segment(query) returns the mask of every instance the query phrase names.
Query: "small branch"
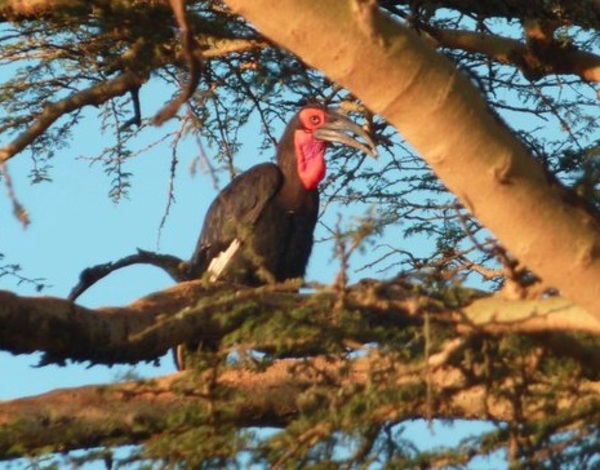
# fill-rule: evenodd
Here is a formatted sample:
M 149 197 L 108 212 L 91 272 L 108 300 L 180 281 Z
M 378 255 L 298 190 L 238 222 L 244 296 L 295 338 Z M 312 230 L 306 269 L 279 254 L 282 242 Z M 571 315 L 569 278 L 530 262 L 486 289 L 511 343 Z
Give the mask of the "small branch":
M 96 85 L 73 94 L 55 103 L 47 103 L 42 111 L 36 118 L 32 125 L 9 144 L 0 148 L 0 162 L 5 162 L 24 149 L 47 130 L 57 119 L 64 115 L 89 105 L 97 106 L 111 99 L 124 94 L 139 87 L 146 79 L 130 72 L 127 72 L 112 79 L 101 82 Z
M 183 48 L 183 53 L 187 63 L 188 68 L 189 78 L 186 85 L 182 86 L 182 90 L 180 94 L 156 114 L 153 121 L 155 125 L 160 125 L 174 116 L 177 112 L 182 104 L 191 98 L 197 87 L 200 79 L 201 60 L 194 52 L 194 45 L 195 41 L 193 28 L 186 18 L 185 0 L 169 0 L 172 9 L 180 31 L 180 35 Z
M 175 201 L 175 191 L 176 169 L 179 162 L 178 155 L 178 146 L 180 141 L 183 136 L 186 127 L 183 124 L 175 134 L 171 147 L 171 163 L 170 170 L 167 193 L 167 203 L 160 221 L 158 230 L 157 241 L 157 250 L 160 243 L 160 238 L 167 221 L 170 211 L 172 205 Z M 189 278 L 188 274 L 187 278 Z
M 209 47 L 206 49 L 196 49 L 192 52 L 198 60 L 214 58 L 225 56 L 231 54 L 263 49 L 270 47 L 270 44 L 263 39 L 238 39 L 210 38 L 208 42 L 206 36 L 202 38 L 207 42 Z
M 8 196 L 13 206 L 13 212 L 15 216 L 21 223 L 24 228 L 27 228 L 30 222 L 29 216 L 26 210 L 22 204 L 18 201 L 7 166 L 5 162 L 0 162 L 0 181 L 4 180 L 3 181 L 7 189 Z
M 442 350 L 437 353 L 428 356 L 427 362 L 428 370 L 431 371 L 431 370 L 448 364 L 452 357 L 463 347 L 465 343 L 462 338 L 455 338 L 445 343 Z
M 134 113 L 133 117 L 128 120 L 120 126 L 120 130 L 124 130 L 127 129 L 133 125 L 140 127 L 142 123 L 141 106 L 139 96 L 139 91 L 140 87 L 136 87 L 130 90 L 130 91 Z
M 72 290 L 68 297 L 69 301 L 74 301 L 90 287 L 100 280 L 113 272 L 128 266 L 136 264 L 146 264 L 154 266 L 164 270 L 174 281 L 178 282 L 190 280 L 190 270 L 189 263 L 175 256 L 156 253 L 144 250 L 138 249 L 138 253 L 120 259 L 114 262 L 105 263 L 87 268 L 81 272 L 79 283 Z
M 530 50 L 526 44 L 517 40 L 491 34 L 460 30 L 454 30 L 427 28 L 427 32 L 434 38 L 438 46 L 458 49 L 473 53 L 481 53 L 502 64 L 512 64 L 520 68 L 524 75 L 534 80 L 550 74 L 575 74 L 589 82 L 600 82 L 600 56 L 574 48 L 576 47 L 565 48 L 558 45 L 548 45 L 545 53 L 542 58 Z

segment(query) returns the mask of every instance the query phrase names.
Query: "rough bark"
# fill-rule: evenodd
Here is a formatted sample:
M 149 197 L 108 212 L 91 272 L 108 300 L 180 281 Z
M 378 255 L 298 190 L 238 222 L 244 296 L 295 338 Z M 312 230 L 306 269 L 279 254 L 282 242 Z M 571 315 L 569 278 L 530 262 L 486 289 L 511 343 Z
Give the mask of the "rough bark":
M 415 368 L 375 355 L 350 361 L 318 358 L 309 361 L 292 359 L 277 362 L 263 371 L 254 371 L 242 368 L 225 369 L 214 378 L 211 371 L 204 374 L 180 373 L 158 379 L 97 387 L 90 386 L 66 390 L 58 390 L 40 396 L 0 402 L 0 459 L 57 449 L 66 450 L 110 444 L 124 444 L 149 439 L 166 430 L 169 419 L 176 413 L 209 414 L 215 405 L 206 389 L 207 382 L 233 405 L 228 408 L 227 420 L 238 427 L 257 426 L 283 426 L 300 413 L 309 413 L 324 405 L 318 396 L 337 395 L 343 387 L 354 387 L 355 393 L 372 383 L 381 371 L 385 371 L 385 386 L 423 387 L 427 379 L 436 392 L 428 399 L 424 393 L 410 402 L 410 406 L 383 404 L 372 412 L 382 421 L 401 421 L 424 417 L 478 419 L 505 421 L 513 418 L 514 404 L 509 396 L 491 395 L 486 383 L 470 383 L 466 375 L 457 367 L 441 366 L 427 372 L 425 368 Z M 573 405 L 580 407 L 597 405 L 600 383 L 588 382 L 581 384 L 576 394 L 562 393 L 555 398 L 554 414 L 568 411 Z M 534 399 L 525 404 L 522 411 L 531 421 L 543 417 L 546 412 Z M 310 389 L 319 389 L 311 400 Z M 508 377 L 505 386 L 510 389 L 512 379 Z
M 46 354 L 45 362 L 60 362 L 68 359 L 108 364 L 150 361 L 162 355 L 175 345 L 192 340 L 214 341 L 240 327 L 249 314 L 256 315 L 257 310 L 266 317 L 293 309 L 305 309 L 307 318 L 311 311 L 324 316 L 338 305 L 338 294 L 329 290 L 310 295 L 283 291 L 277 287 L 255 288 L 207 285 L 200 280 L 182 283 L 140 299 L 127 306 L 89 309 L 60 298 L 46 297 L 22 297 L 0 290 L 0 349 L 18 354 L 42 351 Z M 437 300 L 417 294 L 395 282 L 356 285 L 346 293 L 343 306 L 347 311 L 360 313 L 365 325 L 399 329 L 411 324 L 419 324 L 426 313 L 433 313 L 433 321 L 454 328 L 461 334 L 491 334 L 558 332 L 562 331 L 600 333 L 600 322 L 568 300 L 558 297 L 536 300 L 508 300 L 498 297 L 467 299 L 464 306 L 445 306 Z M 373 340 L 369 328 L 351 334 L 350 340 L 366 343 Z M 299 349 L 318 351 L 318 345 L 308 342 Z
M 391 20 L 377 9 L 376 2 L 327 0 L 322 2 L 287 0 L 282 2 L 260 1 L 227 0 L 228 4 L 274 41 L 297 54 L 306 62 L 354 93 L 373 111 L 386 117 L 417 150 L 451 191 L 456 194 L 468 210 L 490 229 L 509 250 L 550 284 L 600 319 L 600 231 L 598 221 L 580 207 L 570 204 L 523 145 L 491 111 L 473 84 L 447 59 L 438 53 L 413 31 Z

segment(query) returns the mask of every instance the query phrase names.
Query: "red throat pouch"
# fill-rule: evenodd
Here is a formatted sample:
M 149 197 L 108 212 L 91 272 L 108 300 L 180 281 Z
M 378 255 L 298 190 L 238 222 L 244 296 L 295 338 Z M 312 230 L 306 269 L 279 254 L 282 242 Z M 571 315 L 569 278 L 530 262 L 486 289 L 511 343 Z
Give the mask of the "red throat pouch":
M 317 139 L 309 132 L 301 130 L 295 132 L 295 149 L 298 174 L 305 188 L 311 190 L 317 187 L 324 177 L 326 173 L 326 166 L 324 154 L 325 153 L 326 143 Z

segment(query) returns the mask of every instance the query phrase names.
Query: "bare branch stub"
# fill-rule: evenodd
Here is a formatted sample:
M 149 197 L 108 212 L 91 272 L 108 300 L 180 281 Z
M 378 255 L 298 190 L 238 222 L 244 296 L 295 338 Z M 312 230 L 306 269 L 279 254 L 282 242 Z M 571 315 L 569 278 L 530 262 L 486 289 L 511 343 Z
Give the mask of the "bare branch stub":
M 112 273 L 122 268 L 136 264 L 146 264 L 161 268 L 172 278 L 177 282 L 190 280 L 189 270 L 189 262 L 183 260 L 172 255 L 161 254 L 139 249 L 137 253 L 120 259 L 114 262 L 104 263 L 84 269 L 81 273 L 79 282 L 71 291 L 68 298 L 70 301 L 74 301 L 89 288 L 97 282 Z

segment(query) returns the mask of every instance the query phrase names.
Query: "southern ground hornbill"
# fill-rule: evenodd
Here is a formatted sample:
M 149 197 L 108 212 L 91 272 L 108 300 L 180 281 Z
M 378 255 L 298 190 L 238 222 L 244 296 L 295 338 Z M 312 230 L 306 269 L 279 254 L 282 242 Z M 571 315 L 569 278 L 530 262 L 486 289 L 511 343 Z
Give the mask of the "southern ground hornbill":
M 333 110 L 313 105 L 303 107 L 288 125 L 277 147 L 277 164 L 265 163 L 257 165 L 235 178 L 217 197 L 208 210 L 192 262 L 192 274 L 194 278 L 207 274 L 211 280 L 222 279 L 253 286 L 300 277 L 304 275 L 313 244 L 313 232 L 317 219 L 319 202 L 318 185 L 325 176 L 326 166 L 324 155 L 327 142 L 339 142 L 361 150 L 371 155 L 376 156 L 373 142 L 364 130 L 344 116 Z M 363 138 L 365 145 L 351 137 L 348 132 Z
M 362 128 L 335 110 L 316 105 L 310 105 L 302 108 L 287 126 L 277 148 L 276 156 L 277 164 L 265 163 L 257 165 L 235 178 L 217 197 L 209 208 L 192 262 L 192 274 L 193 278 L 206 276 L 211 280 L 225 280 L 253 286 L 303 277 L 313 245 L 313 232 L 317 221 L 319 201 L 318 185 L 326 174 L 325 152 L 328 142 L 337 142 L 360 150 L 372 156 L 377 156 L 373 141 Z M 178 368 L 183 368 L 182 351 L 179 347 L 175 357 Z M 364 143 L 358 142 L 351 134 L 363 139 Z
M 329 142 L 338 142 L 377 157 L 374 142 L 364 130 L 336 110 L 317 105 L 309 105 L 302 108 L 287 126 L 277 148 L 277 164 L 265 163 L 257 165 L 235 178 L 217 197 L 208 210 L 196 249 L 190 263 L 173 256 L 140 250 L 134 255 L 85 269 L 68 297 L 73 301 L 93 284 L 114 271 L 135 264 L 151 264 L 164 270 L 177 282 L 204 277 L 211 281 L 222 280 L 253 286 L 303 277 L 313 245 L 313 232 L 317 221 L 319 200 L 318 187 L 326 172 L 324 153 Z M 183 368 L 183 347 L 179 346 L 175 355 L 178 368 Z M 352 135 L 361 138 L 364 142 L 357 141 Z M 193 349 L 199 345 L 187 345 Z

